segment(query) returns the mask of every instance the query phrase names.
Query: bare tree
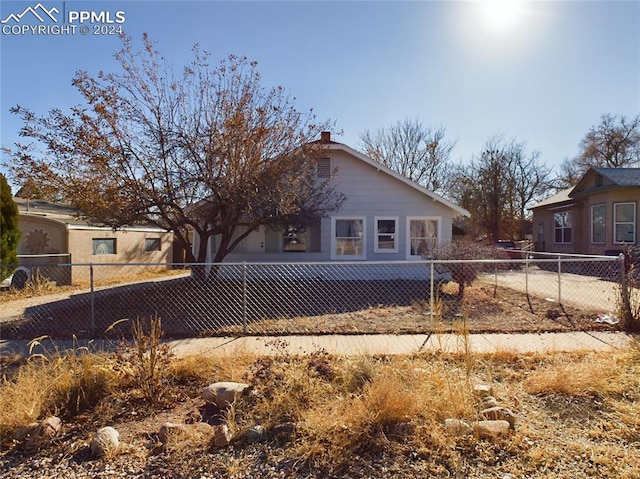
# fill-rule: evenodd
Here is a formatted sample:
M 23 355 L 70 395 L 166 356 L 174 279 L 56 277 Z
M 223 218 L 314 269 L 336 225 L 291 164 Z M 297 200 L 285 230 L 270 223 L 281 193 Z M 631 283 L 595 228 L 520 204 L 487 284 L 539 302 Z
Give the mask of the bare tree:
M 522 225 L 528 216 L 527 209 L 531 204 L 545 195 L 551 187 L 549 169 L 539 161 L 539 151 L 528 151 L 525 143 L 514 141 L 507 141 L 496 135 L 486 142 L 483 152 L 472 160 L 468 166 L 459 166 L 456 175 L 454 193 L 461 205 L 470 211 L 473 233 L 480 235 L 486 234 L 495 242 L 504 237 L 512 238 L 522 235 Z
M 20 106 L 11 109 L 26 122 L 20 134 L 44 146 L 44 151 L 36 152 L 33 144 L 17 145 L 11 167 L 14 177 L 22 181 L 32 178 L 41 188 L 59 190 L 64 197 L 93 220 L 116 228 L 143 222 L 173 230 L 178 241 L 187 251 L 187 261 L 205 261 L 207 240 L 215 234 L 218 239 L 215 261 L 219 262 L 253 230 L 261 226 L 280 227 L 290 224 L 303 228 L 340 205 L 344 198 L 331 187 L 330 179 L 318 181 L 315 174 L 316 158 L 322 154 L 323 143 L 311 141 L 331 125 L 317 122 L 312 112 L 300 113 L 282 87 L 264 88 L 255 64 L 242 57 L 229 56 L 213 68 L 209 63 L 209 55 L 197 45 L 193 48 L 193 60 L 178 75 L 168 66 L 145 34 L 142 51 L 135 51 L 130 38 L 124 38 L 122 48 L 116 55 L 122 70 L 118 73 L 99 73 L 96 78 L 81 70 L 72 81 L 85 102 L 67 114 L 55 109 L 41 117 Z M 193 255 L 189 246 L 187 230 L 195 231 L 201 238 L 199 250 Z
M 638 164 L 640 160 L 640 115 L 629 119 L 622 115 L 605 114 L 601 118 L 600 124 L 591 128 L 581 141 L 580 146 L 580 152 L 573 160 L 566 159 L 561 166 L 561 174 L 560 179 L 565 187 L 574 186 L 582 175 L 591 167 L 624 167 Z
M 455 144 L 445 140 L 446 129 L 442 127 L 432 128 L 424 126 L 422 122 L 417 119 L 406 119 L 393 125 L 382 128 L 375 133 L 371 133 L 367 130 L 360 137 L 362 147 L 367 155 L 408 178 L 434 192 L 443 193 L 446 189 L 451 153 Z

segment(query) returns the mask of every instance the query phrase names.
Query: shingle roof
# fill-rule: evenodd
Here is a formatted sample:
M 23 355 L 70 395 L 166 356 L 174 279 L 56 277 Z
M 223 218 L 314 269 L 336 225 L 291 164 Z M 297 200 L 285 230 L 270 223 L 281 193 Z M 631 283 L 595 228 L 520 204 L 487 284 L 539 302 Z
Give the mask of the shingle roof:
M 640 186 L 640 168 L 594 168 L 595 172 L 608 179 L 617 185 L 622 186 Z

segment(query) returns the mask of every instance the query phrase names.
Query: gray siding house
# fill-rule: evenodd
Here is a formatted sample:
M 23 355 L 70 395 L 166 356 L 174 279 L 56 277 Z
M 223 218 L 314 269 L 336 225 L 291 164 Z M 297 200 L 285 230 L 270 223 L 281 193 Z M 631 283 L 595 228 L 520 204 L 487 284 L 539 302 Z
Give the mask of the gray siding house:
M 461 215 L 470 216 L 467 211 L 346 145 L 331 141 L 330 133 L 324 131 L 320 142 L 328 144 L 327 157 L 318 161 L 318 177 L 328 177 L 333 171 L 337 189 L 345 195 L 346 199 L 341 208 L 304 231 L 273 231 L 263 227 L 253 232 L 239 244 L 237 248 L 225 258 L 224 262 L 319 262 L 342 261 L 394 261 L 421 260 L 431 249 L 452 239 L 452 218 Z M 216 249 L 216 237 L 210 239 L 208 246 L 208 261 L 214 257 Z

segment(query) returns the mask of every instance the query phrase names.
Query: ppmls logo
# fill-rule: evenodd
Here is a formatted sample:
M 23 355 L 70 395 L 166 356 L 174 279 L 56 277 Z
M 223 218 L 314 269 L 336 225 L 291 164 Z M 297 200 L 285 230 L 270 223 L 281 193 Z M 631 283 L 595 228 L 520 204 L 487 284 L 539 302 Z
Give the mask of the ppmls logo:
M 0 21 L 3 35 L 74 35 L 78 33 L 85 35 L 91 34 L 96 35 L 117 35 L 123 33 L 122 25 L 126 20 L 124 11 L 120 11 L 66 10 L 66 2 L 62 2 L 62 15 L 57 7 L 46 8 L 42 3 L 38 3 L 34 6 L 28 6 L 20 13 L 12 12 Z
M 59 10 L 55 7 L 48 10 L 39 2 L 35 7 L 28 6 L 22 13 L 18 14 L 13 13 L 9 14 L 6 18 L 1 21 L 2 24 L 6 24 L 13 20 L 16 23 L 20 23 L 25 16 L 30 13 L 34 17 L 42 23 L 44 23 L 46 16 L 52 20 L 57 23 L 59 21 L 55 15 L 59 14 Z

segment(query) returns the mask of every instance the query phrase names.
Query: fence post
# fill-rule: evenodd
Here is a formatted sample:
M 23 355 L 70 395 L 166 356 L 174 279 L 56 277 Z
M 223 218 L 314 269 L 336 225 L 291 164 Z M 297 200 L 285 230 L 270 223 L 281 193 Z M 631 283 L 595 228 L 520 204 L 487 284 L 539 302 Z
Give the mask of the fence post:
M 95 334 L 95 299 L 94 276 L 94 268 L 92 262 L 90 265 L 90 305 L 91 313 L 90 311 L 91 317 L 91 332 L 92 338 Z
M 243 334 L 247 334 L 247 268 L 246 261 L 243 261 L 242 270 L 242 314 Z
M 529 265 L 529 261 L 528 254 L 525 258 L 526 260 L 524 265 L 525 273 L 525 285 L 527 298 L 529 298 L 529 282 L 528 277 Z
M 624 253 L 620 253 L 618 257 L 618 266 L 620 270 L 619 276 L 620 290 L 620 299 L 619 297 L 622 319 L 625 325 L 633 318 L 632 317 L 631 301 L 627 271 L 626 270 L 626 259 Z
M 434 298 L 434 261 L 435 260 L 431 259 L 430 268 L 430 321 L 431 323 L 430 326 L 432 332 L 434 328 L 434 309 L 435 305 Z
M 558 302 L 561 306 L 562 303 L 561 288 L 561 272 L 562 268 L 561 261 L 561 255 L 558 255 Z

